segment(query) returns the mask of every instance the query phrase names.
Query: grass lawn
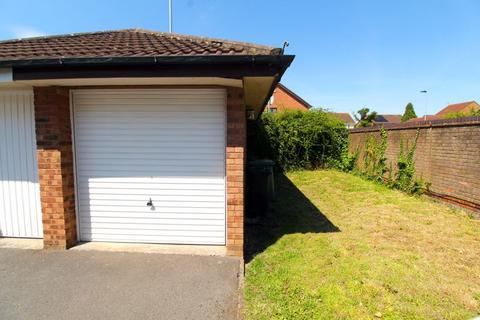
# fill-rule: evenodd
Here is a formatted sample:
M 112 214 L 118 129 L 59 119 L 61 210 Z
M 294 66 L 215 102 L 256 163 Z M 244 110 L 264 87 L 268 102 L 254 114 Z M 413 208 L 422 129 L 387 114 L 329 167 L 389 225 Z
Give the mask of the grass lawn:
M 247 258 L 245 292 L 245 314 L 247 319 L 467 319 L 480 314 L 480 223 L 461 210 L 456 210 L 423 197 L 413 197 L 343 172 L 323 171 L 300 171 L 277 177 L 278 198 L 270 218 L 260 225 L 247 226 Z

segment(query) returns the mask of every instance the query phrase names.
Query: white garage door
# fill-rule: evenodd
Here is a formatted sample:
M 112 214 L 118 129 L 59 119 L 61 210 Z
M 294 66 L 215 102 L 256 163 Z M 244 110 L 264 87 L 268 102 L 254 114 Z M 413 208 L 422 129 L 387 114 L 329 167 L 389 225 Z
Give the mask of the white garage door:
M 78 90 L 73 92 L 77 195 L 80 236 L 81 240 L 99 241 L 186 244 L 225 244 L 225 124 L 226 92 L 222 89 L 114 89 L 110 90 Z
M 7 237 L 24 237 L 39 238 L 43 237 L 38 176 L 38 169 L 36 157 L 36 147 L 33 102 L 33 93 L 29 91 L 0 91 L 0 236 Z

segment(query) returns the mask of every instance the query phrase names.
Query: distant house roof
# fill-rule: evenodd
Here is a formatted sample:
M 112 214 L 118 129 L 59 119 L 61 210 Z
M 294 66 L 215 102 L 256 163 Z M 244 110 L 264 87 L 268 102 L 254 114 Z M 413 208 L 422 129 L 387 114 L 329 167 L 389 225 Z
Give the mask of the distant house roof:
M 330 114 L 347 124 L 355 124 L 355 122 L 349 113 L 345 113 L 329 112 L 329 114 Z
M 471 109 L 477 110 L 480 109 L 480 105 L 475 101 L 469 101 L 465 102 L 459 103 L 449 105 L 444 108 L 434 115 L 428 115 L 421 117 L 414 118 L 407 121 L 408 122 L 413 122 L 438 120 L 445 119 L 448 114 L 450 113 L 463 112 L 467 112 Z
M 299 96 L 294 92 L 281 83 L 278 83 L 277 87 L 281 89 L 291 96 L 293 98 L 303 105 L 307 108 L 309 109 L 312 108 L 312 104 L 311 106 L 309 103 Z
M 402 115 L 398 115 L 380 114 L 375 118 L 374 122 L 381 123 L 400 123 Z
M 437 115 L 426 115 L 426 116 L 414 118 L 407 120 L 407 122 L 411 122 L 428 121 L 437 120 L 442 119 L 442 117 Z
M 466 102 L 459 103 L 453 104 L 451 104 L 444 108 L 435 115 L 440 116 L 444 116 L 448 114 L 449 113 L 456 112 L 469 111 L 464 109 L 469 108 L 473 108 L 477 109 L 480 108 L 480 105 L 475 101 L 468 101 Z

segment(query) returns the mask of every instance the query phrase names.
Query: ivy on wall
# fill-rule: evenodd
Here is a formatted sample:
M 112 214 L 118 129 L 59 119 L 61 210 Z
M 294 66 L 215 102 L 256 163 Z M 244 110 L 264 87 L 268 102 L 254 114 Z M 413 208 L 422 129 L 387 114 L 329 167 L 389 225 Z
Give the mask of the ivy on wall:
M 417 178 L 415 174 L 415 162 L 414 157 L 417 146 L 419 131 L 418 129 L 413 141 L 407 141 L 402 138 L 400 142 L 400 150 L 396 162 L 392 162 L 387 163 L 386 152 L 388 144 L 388 133 L 385 128 L 381 128 L 379 138 L 372 134 L 368 134 L 365 140 L 362 157 L 359 157 L 359 153 L 358 149 L 352 154 L 348 153 L 348 149 L 343 152 L 347 152 L 342 157 L 354 159 L 355 163 L 350 171 L 360 175 L 368 179 L 382 183 L 392 188 L 401 190 L 411 194 L 420 194 L 427 190 L 429 185 L 421 178 Z
M 363 159 L 364 163 L 363 170 L 363 174 L 370 179 L 380 182 L 383 181 L 384 176 L 386 172 L 386 158 L 385 154 L 387 146 L 387 139 L 388 137 L 387 132 L 383 127 L 380 131 L 380 141 L 377 141 L 376 137 L 372 135 L 368 136 L 365 142 L 364 154 Z

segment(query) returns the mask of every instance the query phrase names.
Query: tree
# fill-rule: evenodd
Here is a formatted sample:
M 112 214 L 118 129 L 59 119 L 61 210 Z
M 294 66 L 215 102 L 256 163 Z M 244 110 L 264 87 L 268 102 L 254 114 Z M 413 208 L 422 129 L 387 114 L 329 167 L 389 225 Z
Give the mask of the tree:
M 355 127 L 365 127 L 372 126 L 374 120 L 377 116 L 377 112 L 373 111 L 371 113 L 369 108 L 363 108 L 356 112 L 358 113 L 353 115 L 357 121 L 357 123 Z
M 401 122 L 405 122 L 411 119 L 416 118 L 417 118 L 417 116 L 414 110 L 413 104 L 409 102 L 406 106 L 405 109 L 404 113 L 401 119 Z

